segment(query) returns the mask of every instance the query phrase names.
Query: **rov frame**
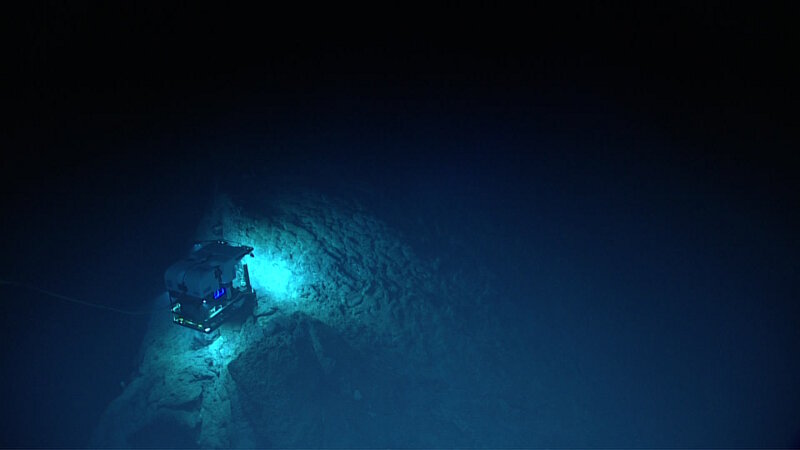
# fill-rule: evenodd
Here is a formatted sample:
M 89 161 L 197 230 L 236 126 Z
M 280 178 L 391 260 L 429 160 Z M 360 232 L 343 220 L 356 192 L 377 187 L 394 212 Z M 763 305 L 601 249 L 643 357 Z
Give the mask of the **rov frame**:
M 242 245 L 236 245 L 224 240 L 197 242 L 193 251 L 188 257 L 173 264 L 165 273 L 165 281 L 169 295 L 173 320 L 175 324 L 205 333 L 210 333 L 219 328 L 232 311 L 236 309 L 249 299 L 255 301 L 256 295 L 251 285 L 248 266 L 242 259 L 249 254 L 253 258 L 253 247 Z

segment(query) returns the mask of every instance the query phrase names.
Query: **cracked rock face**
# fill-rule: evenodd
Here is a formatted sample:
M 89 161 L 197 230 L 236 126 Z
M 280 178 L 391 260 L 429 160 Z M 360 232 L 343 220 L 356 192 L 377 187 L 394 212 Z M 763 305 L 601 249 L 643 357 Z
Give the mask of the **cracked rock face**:
M 171 324 L 169 313 L 154 316 L 144 339 L 139 373 L 107 410 L 95 431 L 93 447 L 346 447 L 479 445 L 489 429 L 498 433 L 486 443 L 500 445 L 514 440 L 497 441 L 497 436 L 514 435 L 506 416 L 491 413 L 508 407 L 485 387 L 500 382 L 500 373 L 482 362 L 483 341 L 459 328 L 452 297 L 469 298 L 470 305 L 481 305 L 480 294 L 446 280 L 457 278 L 438 275 L 433 265 L 419 259 L 398 234 L 360 207 L 309 194 L 275 195 L 259 216 L 221 196 L 198 229 L 198 239 L 221 238 L 254 246 L 255 258 L 247 260 L 258 296 L 256 305 L 247 305 L 209 337 Z

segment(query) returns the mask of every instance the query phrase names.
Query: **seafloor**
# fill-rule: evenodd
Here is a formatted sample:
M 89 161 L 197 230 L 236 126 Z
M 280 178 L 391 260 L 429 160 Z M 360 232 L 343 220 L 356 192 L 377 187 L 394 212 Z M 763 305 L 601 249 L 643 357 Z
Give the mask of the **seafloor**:
M 219 238 L 254 246 L 254 258 L 247 259 L 258 298 L 256 305 L 247 305 L 211 336 L 172 325 L 169 312 L 154 315 L 142 343 L 139 371 L 110 405 L 93 434 L 92 447 L 417 447 L 518 446 L 535 439 L 545 443 L 559 437 L 547 435 L 546 420 L 537 420 L 541 427 L 531 427 L 533 412 L 524 410 L 536 384 L 519 373 L 509 372 L 515 358 L 525 354 L 508 329 L 500 333 L 489 303 L 495 292 L 490 277 L 473 276 L 417 254 L 403 234 L 381 220 L 361 204 L 302 191 L 289 191 L 271 196 L 259 206 L 237 204 L 229 198 L 218 194 L 197 231 L 198 240 Z

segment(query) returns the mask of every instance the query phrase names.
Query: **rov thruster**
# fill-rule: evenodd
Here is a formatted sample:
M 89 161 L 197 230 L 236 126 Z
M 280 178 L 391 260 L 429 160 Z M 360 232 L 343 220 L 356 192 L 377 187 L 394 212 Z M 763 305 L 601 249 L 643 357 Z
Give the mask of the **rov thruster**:
M 169 296 L 174 323 L 205 333 L 210 333 L 222 324 L 231 311 L 241 306 L 246 301 L 255 301 L 256 295 L 251 285 L 248 268 L 243 258 L 248 255 L 253 256 L 253 247 L 233 244 L 222 239 L 197 243 L 188 257 L 173 264 L 165 271 L 165 281 Z

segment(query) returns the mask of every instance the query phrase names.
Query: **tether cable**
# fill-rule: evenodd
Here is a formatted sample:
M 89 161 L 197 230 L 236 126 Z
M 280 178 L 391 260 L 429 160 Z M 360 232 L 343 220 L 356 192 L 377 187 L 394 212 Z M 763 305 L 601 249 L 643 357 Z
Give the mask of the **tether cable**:
M 0 280 L 0 285 L 9 285 L 27 289 L 52 297 L 84 306 L 116 313 L 134 316 L 138 316 L 149 315 L 166 310 L 162 308 L 145 311 L 137 311 L 127 310 L 110 306 L 94 303 L 67 296 L 28 284 L 5 280 Z

